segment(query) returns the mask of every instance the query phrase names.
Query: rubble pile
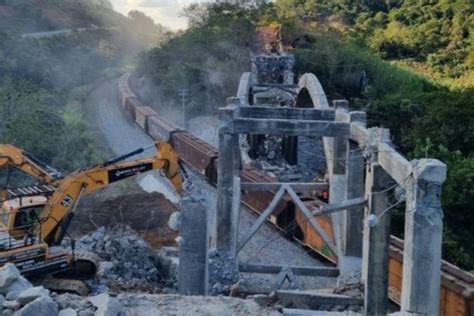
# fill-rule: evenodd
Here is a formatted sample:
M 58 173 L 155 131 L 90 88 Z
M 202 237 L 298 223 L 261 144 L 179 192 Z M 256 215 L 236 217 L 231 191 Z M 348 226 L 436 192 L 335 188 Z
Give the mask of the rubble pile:
M 233 285 L 237 284 L 240 278 L 237 263 L 231 254 L 219 251 L 214 249 L 210 251 L 209 256 L 209 285 L 211 295 L 217 295 L 230 292 Z
M 170 286 L 168 278 L 169 274 L 162 270 L 165 266 L 162 259 L 159 254 L 152 250 L 148 243 L 141 238 L 132 230 L 128 227 L 120 226 L 118 228 L 107 230 L 103 227 L 90 234 L 86 235 L 77 242 L 77 249 L 96 253 L 103 261 L 100 262 L 97 281 L 90 286 L 97 292 L 104 292 L 109 288 L 115 291 L 121 291 L 136 290 L 153 293 L 159 291 L 164 287 Z
M 254 162 L 255 167 L 263 171 L 268 175 L 284 182 L 297 182 L 306 181 L 311 182 L 318 176 L 324 175 L 325 165 L 323 156 L 318 157 L 313 153 L 317 152 L 316 148 L 320 148 L 322 153 L 322 143 L 320 141 L 306 137 L 298 137 L 298 165 L 292 165 L 288 164 L 283 154 L 283 138 L 280 136 L 273 136 L 267 135 L 265 139 L 259 145 L 257 149 L 257 157 Z
M 80 312 L 84 312 L 89 313 L 83 315 L 93 315 L 94 311 L 93 306 L 85 302 L 75 305 L 75 309 L 69 311 L 63 311 L 61 305 L 55 302 L 54 298 L 59 296 L 54 293 L 50 295 L 50 291 L 41 286 L 34 286 L 20 274 L 20 272 L 13 263 L 6 263 L 0 270 L 0 309 L 1 315 L 7 316 L 11 315 L 24 316 L 49 316 L 58 314 L 62 316 L 75 315 Z M 76 296 L 80 302 L 83 298 Z

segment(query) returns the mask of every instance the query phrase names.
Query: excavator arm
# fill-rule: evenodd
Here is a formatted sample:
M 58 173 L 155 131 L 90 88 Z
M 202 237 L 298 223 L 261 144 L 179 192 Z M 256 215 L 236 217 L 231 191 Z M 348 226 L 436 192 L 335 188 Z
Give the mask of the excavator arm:
M 143 152 L 145 148 L 143 148 L 100 165 L 95 166 L 85 170 L 79 171 L 65 177 L 51 197 L 40 215 L 39 236 L 49 244 L 58 244 L 61 242 L 74 214 L 75 207 L 82 196 L 89 193 L 97 190 L 115 182 L 152 170 L 161 170 L 164 174 L 171 182 L 177 191 L 181 193 L 183 184 L 180 172 L 179 158 L 170 145 L 164 142 L 157 142 L 155 145 L 158 151 L 157 155 L 153 157 L 126 162 L 122 161 L 133 155 Z
M 48 166 L 41 166 L 41 162 L 32 156 L 27 154 L 22 150 L 12 145 L 6 144 L 0 144 L 0 168 L 4 168 L 6 166 L 12 166 L 37 179 L 42 182 L 49 184 L 55 184 L 57 180 L 61 175 L 54 169 Z

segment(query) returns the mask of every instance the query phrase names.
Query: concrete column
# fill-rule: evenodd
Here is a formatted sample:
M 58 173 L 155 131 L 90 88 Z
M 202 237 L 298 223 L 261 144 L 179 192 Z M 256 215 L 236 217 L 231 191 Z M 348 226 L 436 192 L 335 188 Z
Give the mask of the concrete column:
M 405 237 L 404 250 L 403 275 L 401 306 L 402 312 L 412 313 L 422 315 L 437 315 L 439 311 L 440 279 L 443 215 L 441 207 L 441 195 L 442 185 L 446 178 L 446 165 L 437 160 L 423 159 L 412 161 L 412 176 L 407 180 L 406 193 Z
M 372 163 L 367 167 L 366 178 L 366 195 L 368 202 L 365 212 L 364 233 L 363 258 L 363 271 L 362 276 L 365 291 L 364 296 L 364 315 L 385 315 L 388 304 L 388 269 L 390 234 L 390 213 L 388 212 L 381 216 L 384 211 L 388 206 L 388 199 L 387 192 L 383 192 L 390 184 L 390 178 L 386 173 L 381 166 L 376 163 Z M 369 223 L 369 216 L 377 218 L 374 223 Z
M 347 200 L 363 197 L 365 189 L 365 169 L 363 156 L 358 144 L 349 140 L 347 156 L 348 158 L 348 166 L 346 175 L 347 189 Z M 346 256 L 362 257 L 363 222 L 364 214 L 364 208 L 362 205 L 361 207 L 345 212 L 344 239 L 343 251 Z
M 335 137 L 332 141 L 332 154 L 330 158 L 331 162 L 327 164 L 330 169 L 329 172 L 329 182 L 330 186 L 329 199 L 329 204 L 344 202 L 347 198 L 347 184 L 346 180 L 347 152 L 347 138 L 339 137 Z M 337 254 L 340 258 L 343 252 L 342 249 L 345 242 L 344 225 L 344 216 L 343 212 L 332 213 L 331 216 L 336 245 L 339 253 Z M 348 100 L 337 100 L 333 102 L 336 110 L 336 118 L 339 112 L 346 113 L 348 112 Z
M 219 148 L 218 171 L 218 184 L 216 216 L 217 236 L 216 248 L 220 251 L 231 252 L 236 248 L 235 231 L 235 218 L 232 214 L 234 176 L 238 176 L 240 164 L 240 154 L 239 139 L 238 135 L 232 133 L 233 114 L 235 109 L 232 105 L 220 110 L 220 115 L 221 125 L 219 131 Z
M 347 199 L 359 198 L 364 196 L 365 188 L 365 163 L 362 151 L 358 144 L 348 139 L 347 152 L 347 169 L 346 173 L 347 191 Z M 343 253 L 347 256 L 362 257 L 363 222 L 364 214 L 364 209 L 362 206 L 345 213 L 344 226 L 344 237 Z M 365 112 L 349 112 L 349 122 L 355 124 L 366 125 L 366 116 Z
M 207 225 L 208 216 L 206 204 L 200 197 L 199 192 L 188 192 L 188 196 L 185 197 L 182 202 L 181 219 L 181 224 L 180 226 L 181 236 L 179 258 L 179 273 L 178 288 L 181 295 L 208 295 L 208 248 Z

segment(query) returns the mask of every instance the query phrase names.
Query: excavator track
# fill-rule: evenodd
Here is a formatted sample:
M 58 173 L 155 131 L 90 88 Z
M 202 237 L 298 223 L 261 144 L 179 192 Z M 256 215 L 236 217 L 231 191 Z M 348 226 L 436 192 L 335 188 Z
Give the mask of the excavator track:
M 90 294 L 90 290 L 88 286 L 84 282 L 80 280 L 68 279 L 62 279 L 51 277 L 46 277 L 48 278 L 38 280 L 36 283 L 43 286 L 51 291 L 62 293 L 73 293 L 82 296 L 86 296 Z
M 99 268 L 100 258 L 95 253 L 84 251 L 75 251 L 73 256 L 72 252 L 70 253 L 71 259 L 71 263 L 68 269 L 54 274 L 52 276 L 59 279 L 66 279 L 85 280 L 93 278 L 96 274 Z
M 84 296 L 88 295 L 90 291 L 89 287 L 83 281 L 94 277 L 99 267 L 100 258 L 94 253 L 83 251 L 74 251 L 74 258 L 71 251 L 70 255 L 71 257 L 71 263 L 67 269 L 50 275 L 44 278 L 35 279 L 35 283 L 40 284 L 49 290 L 61 293 L 72 293 Z

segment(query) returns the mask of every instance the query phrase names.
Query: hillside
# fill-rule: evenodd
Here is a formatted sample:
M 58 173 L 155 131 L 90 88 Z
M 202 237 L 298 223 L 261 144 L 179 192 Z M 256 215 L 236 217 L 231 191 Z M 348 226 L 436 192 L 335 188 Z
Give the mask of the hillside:
M 108 1 L 77 0 L 1 0 L 0 5 L 0 98 L 0 143 L 11 143 L 32 153 L 47 163 L 52 164 L 63 170 L 75 170 L 91 163 L 97 159 L 96 143 L 91 136 L 85 123 L 85 97 L 98 81 L 119 75 L 139 51 L 157 43 L 164 38 L 164 29 L 154 23 L 142 13 L 136 12 L 128 17 L 123 16 L 113 11 Z M 78 27 L 90 27 L 85 31 L 40 38 L 24 38 L 17 34 L 25 32 L 37 32 Z M 138 29 L 142 31 L 140 36 L 135 35 Z
M 84 0 L 77 1 L 71 0 L 2 0 L 0 3 L 0 30 L 23 33 L 54 30 L 59 29 L 72 29 L 82 27 L 87 27 L 92 25 L 101 26 L 115 26 L 126 21 L 125 17 L 113 11 L 110 5 L 107 1 Z

